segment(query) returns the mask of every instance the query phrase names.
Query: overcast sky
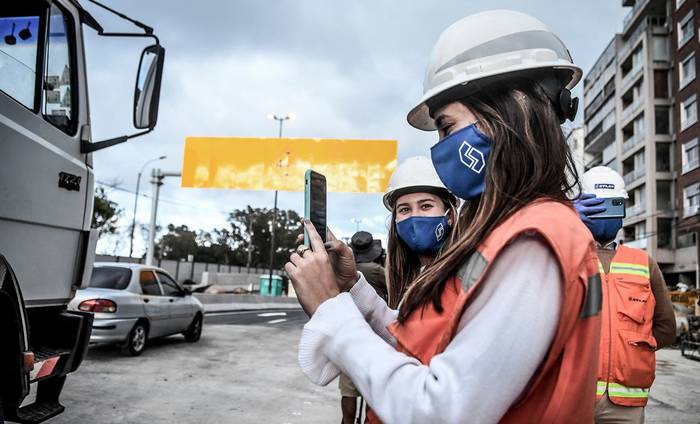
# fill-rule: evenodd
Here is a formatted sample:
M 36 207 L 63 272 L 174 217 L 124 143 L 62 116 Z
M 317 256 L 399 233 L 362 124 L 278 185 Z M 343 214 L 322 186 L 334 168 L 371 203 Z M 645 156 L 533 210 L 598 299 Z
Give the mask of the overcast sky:
M 284 125 L 284 136 L 295 137 L 398 139 L 399 161 L 417 154 L 429 155 L 429 147 L 437 141 L 437 134 L 415 130 L 406 123 L 406 112 L 416 104 L 422 93 L 422 79 L 430 49 L 443 29 L 465 15 L 488 9 L 502 8 L 518 10 L 539 18 L 559 35 L 568 47 L 576 63 L 587 72 L 616 31 L 620 31 L 627 8 L 621 7 L 621 0 L 561 1 L 541 0 L 443 1 L 393 0 L 204 0 L 200 1 L 170 0 L 104 0 L 108 5 L 153 27 L 163 46 L 167 49 L 158 125 L 153 133 L 94 154 L 95 178 L 133 192 L 138 171 L 146 160 L 166 154 L 168 159 L 154 164 L 167 171 L 180 171 L 186 135 L 276 137 L 277 123 L 266 119 L 266 113 L 296 112 L 297 119 Z M 130 132 L 133 85 L 143 40 L 103 39 L 85 28 L 94 141 Z M 194 229 L 210 230 L 225 226 L 226 212 L 247 206 L 272 208 L 273 192 L 194 189 L 179 188 L 179 179 L 169 178 L 161 190 L 158 224 L 185 224 Z M 388 214 L 381 204 L 381 195 L 331 194 L 328 198 L 329 224 L 339 236 L 349 236 L 356 230 L 352 218 L 363 218 L 360 228 L 385 238 Z M 126 228 L 132 216 L 134 194 L 110 189 L 110 195 L 124 210 L 120 223 Z M 130 30 L 131 26 L 83 1 L 86 6 L 107 29 Z M 279 207 L 303 212 L 302 193 L 280 192 Z M 101 241 L 97 251 L 128 253 L 128 242 L 116 246 L 115 239 Z M 147 224 L 150 211 L 150 199 L 141 197 L 136 221 Z M 151 194 L 148 166 L 141 183 L 142 193 Z M 143 252 L 143 240 L 137 235 L 136 255 Z

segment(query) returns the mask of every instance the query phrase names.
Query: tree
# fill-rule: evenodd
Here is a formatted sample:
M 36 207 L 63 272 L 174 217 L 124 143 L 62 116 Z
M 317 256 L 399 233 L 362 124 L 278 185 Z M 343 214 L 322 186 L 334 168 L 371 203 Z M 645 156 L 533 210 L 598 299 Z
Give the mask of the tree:
M 232 228 L 231 238 L 235 247 L 234 254 L 237 262 L 251 266 L 265 268 L 269 266 L 271 234 L 270 230 L 273 214 L 272 210 L 264 208 L 253 208 L 249 206 L 245 209 L 236 209 L 229 215 L 228 220 Z M 275 233 L 275 250 L 273 264 L 273 268 L 280 269 L 288 260 L 290 252 L 296 248 L 296 238 L 302 232 L 301 217 L 293 210 L 277 210 L 277 225 Z
M 118 204 L 108 198 L 103 187 L 98 187 L 95 192 L 93 213 L 92 228 L 98 229 L 98 236 L 100 237 L 107 234 L 115 234 L 118 228 L 116 224 L 123 211 L 124 210 L 118 208 Z
M 162 257 L 176 260 L 187 259 L 188 255 L 196 253 L 198 247 L 197 242 L 197 236 L 196 232 L 191 230 L 185 225 L 176 226 L 170 223 L 167 228 L 168 232 L 156 243 L 157 249 L 162 249 Z

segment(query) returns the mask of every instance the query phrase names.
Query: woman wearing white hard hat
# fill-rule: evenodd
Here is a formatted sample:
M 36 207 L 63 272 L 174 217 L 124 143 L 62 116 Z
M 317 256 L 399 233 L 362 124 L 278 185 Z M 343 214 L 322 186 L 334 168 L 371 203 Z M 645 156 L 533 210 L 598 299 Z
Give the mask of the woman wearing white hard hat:
M 431 149 L 431 160 L 445 188 L 466 201 L 460 212 L 460 232 L 451 245 L 412 282 L 396 315 L 381 299 L 364 294 L 371 290 L 352 265 L 346 245 L 332 239 L 327 250 L 309 223 L 305 226 L 312 239 L 312 251 L 301 247 L 286 266 L 304 310 L 311 316 L 299 343 L 299 362 L 303 372 L 316 384 L 328 384 L 341 370 L 351 377 L 376 414 L 369 421 L 389 423 L 525 423 L 592 422 L 595 399 L 595 379 L 600 329 L 600 286 L 594 242 L 566 197 L 572 187 L 568 175 L 578 176 L 559 123 L 574 118 L 577 104 L 568 91 L 580 80 L 581 70 L 574 65 L 564 43 L 541 22 L 525 14 L 511 11 L 489 11 L 466 17 L 444 31 L 433 50 L 425 79 L 423 100 L 408 115 L 409 124 L 424 130 L 438 130 L 440 140 Z
M 415 280 L 421 269 L 433 261 L 450 237 L 457 218 L 457 198 L 448 191 L 440 180 L 429 158 L 422 156 L 415 156 L 407 159 L 397 167 L 390 180 L 387 191 L 383 199 L 385 207 L 393 214 L 389 225 L 387 267 L 387 282 L 389 293 L 388 305 L 396 309 L 409 284 Z

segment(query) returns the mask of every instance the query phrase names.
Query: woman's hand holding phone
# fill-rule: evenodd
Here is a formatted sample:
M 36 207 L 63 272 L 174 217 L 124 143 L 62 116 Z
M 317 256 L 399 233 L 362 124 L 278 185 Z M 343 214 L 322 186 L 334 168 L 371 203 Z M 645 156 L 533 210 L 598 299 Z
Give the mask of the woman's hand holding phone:
M 351 287 L 357 279 L 354 258 L 350 249 L 331 234 L 332 239 L 325 244 L 310 221 L 304 220 L 304 226 L 310 240 L 311 249 L 302 245 L 291 255 L 290 260 L 285 266 L 285 270 L 290 277 L 300 303 L 307 315 L 312 316 L 320 304 L 337 295 L 344 289 Z
M 350 290 L 357 281 L 357 270 L 353 252 L 348 245 L 338 240 L 328 228 L 327 233 L 327 242 L 325 246 L 330 257 L 335 274 L 339 290 L 342 292 Z

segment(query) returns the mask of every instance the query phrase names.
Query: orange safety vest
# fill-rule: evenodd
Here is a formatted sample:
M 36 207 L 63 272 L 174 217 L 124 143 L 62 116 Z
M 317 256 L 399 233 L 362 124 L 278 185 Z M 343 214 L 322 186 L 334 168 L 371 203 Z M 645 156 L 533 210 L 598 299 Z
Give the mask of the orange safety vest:
M 397 349 L 418 359 L 423 364 L 428 364 L 434 356 L 442 353 L 456 334 L 461 316 L 479 289 L 489 268 L 501 250 L 522 234 L 539 235 L 547 242 L 559 261 L 564 287 L 559 321 L 555 335 L 546 357 L 517 402 L 513 404 L 501 419 L 501 423 L 592 423 L 594 418 L 595 394 L 594 390 L 598 356 L 600 327 L 601 290 L 595 246 L 589 231 L 582 223 L 572 207 L 552 201 L 537 201 L 521 209 L 491 232 L 475 253 L 470 256 L 454 277 L 450 278 L 442 295 L 443 313 L 438 313 L 430 302 L 412 314 L 404 324 L 392 323 L 388 328 L 397 340 Z M 379 417 L 370 412 L 367 423 L 380 423 Z
M 645 406 L 648 400 L 648 394 L 655 377 L 655 352 L 657 344 L 652 332 L 654 310 L 656 303 L 651 288 L 648 255 L 644 251 L 620 245 L 617 249 L 610 266 L 610 272 L 606 275 L 600 264 L 600 273 L 603 279 L 603 306 L 601 316 L 602 321 L 597 389 L 597 398 L 601 398 L 606 391 L 611 402 L 623 406 Z

